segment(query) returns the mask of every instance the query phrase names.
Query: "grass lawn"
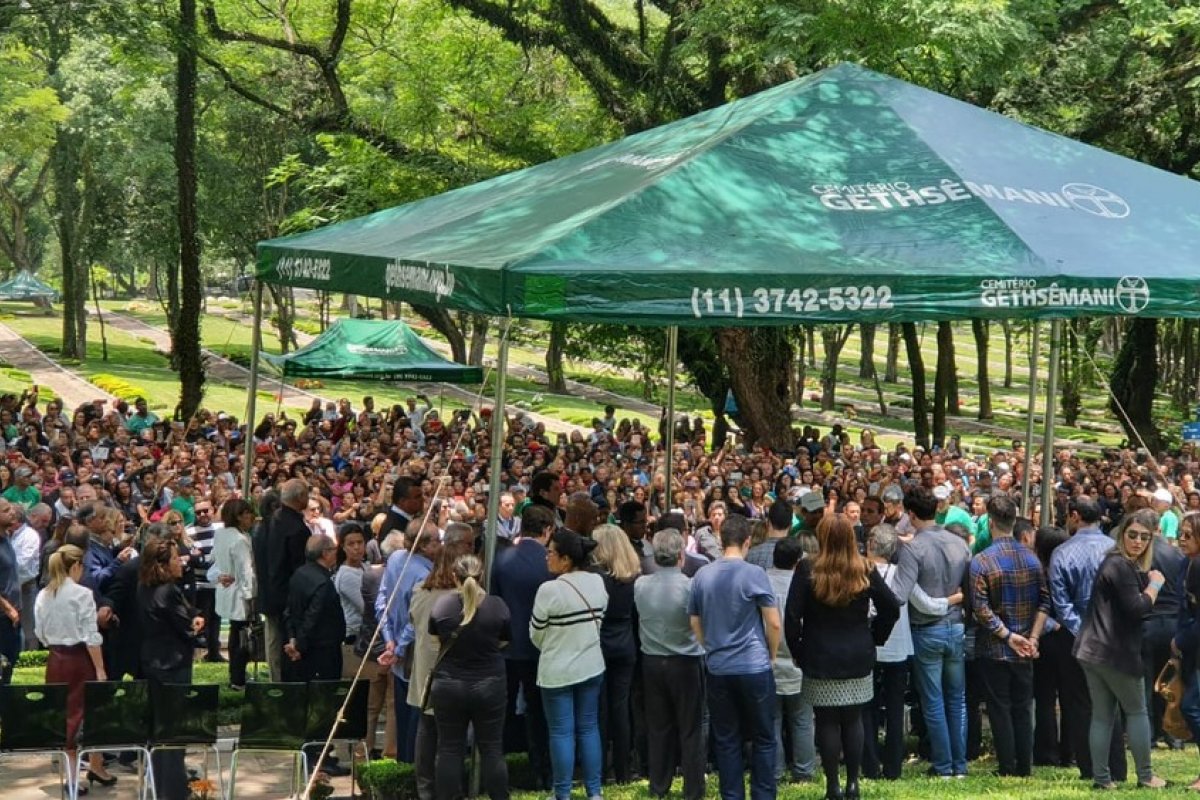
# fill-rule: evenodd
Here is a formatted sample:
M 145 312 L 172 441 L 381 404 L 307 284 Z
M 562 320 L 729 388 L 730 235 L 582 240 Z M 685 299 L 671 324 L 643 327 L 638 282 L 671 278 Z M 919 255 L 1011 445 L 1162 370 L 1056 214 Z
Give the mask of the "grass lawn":
M 112 376 L 144 391 L 151 408 L 161 416 L 170 416 L 179 397 L 178 375 L 170 369 L 168 358 L 156 351 L 149 339 L 143 339 L 109 327 L 106 331 L 109 360 L 102 360 L 102 347 L 98 324 L 89 325 L 88 360 L 80 364 L 63 364 L 95 383 L 99 376 Z M 52 317 L 22 315 L 4 319 L 6 324 L 41 350 L 57 360 L 57 351 L 61 344 L 61 319 Z M 246 404 L 246 388 L 210 380 L 207 386 L 205 405 L 211 408 L 227 410 L 237 415 L 242 414 Z M 260 400 L 265 404 L 271 394 L 267 392 Z M 12 311 L 0 303 L 0 312 Z

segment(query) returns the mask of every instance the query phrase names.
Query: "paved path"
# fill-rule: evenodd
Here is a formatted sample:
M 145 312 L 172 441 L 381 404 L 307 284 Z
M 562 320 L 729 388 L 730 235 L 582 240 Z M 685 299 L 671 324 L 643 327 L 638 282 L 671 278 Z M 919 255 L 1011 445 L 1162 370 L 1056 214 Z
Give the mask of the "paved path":
M 0 784 L 4 800 L 47 800 L 60 798 L 59 769 L 48 754 L 5 758 L 0 764 Z M 239 760 L 236 800 L 279 800 L 290 795 L 290 759 L 285 755 L 254 753 L 242 756 Z M 137 800 L 137 776 L 111 764 L 110 772 L 118 777 L 116 785 L 108 789 L 95 784 L 86 797 L 100 800 Z M 221 754 L 222 775 L 228 789 L 232 742 L 232 738 L 221 738 L 217 744 Z M 332 779 L 336 798 L 349 798 L 351 786 L 349 776 Z M 188 753 L 187 760 L 189 766 L 200 769 L 203 755 L 198 750 Z M 215 764 L 209 755 L 209 780 L 216 780 Z M 338 749 L 343 763 L 348 764 L 344 747 Z
M 101 398 L 111 402 L 113 397 L 77 374 L 57 364 L 9 327 L 0 323 L 0 359 L 12 366 L 30 373 L 33 383 L 50 389 L 63 400 L 65 408 L 72 409 L 82 404 Z
M 117 328 L 132 334 L 151 337 L 157 345 L 169 351 L 171 345 L 168 333 L 141 320 L 106 310 L 103 315 L 107 322 Z M 335 399 L 293 387 L 265 372 L 260 371 L 260 388 L 272 391 L 283 391 L 284 401 L 307 408 L 315 397 L 324 403 Z M 206 349 L 208 373 L 230 383 L 247 384 L 250 375 L 249 370 Z M 430 382 L 413 384 L 421 391 L 431 395 L 441 392 L 468 404 L 474 404 L 477 398 L 476 392 L 454 384 Z M 567 422 L 543 415 L 526 411 L 535 422 L 542 422 L 549 433 L 568 433 L 578 427 Z M 296 330 L 297 341 L 302 347 L 310 343 L 315 337 Z M 236 322 L 253 322 L 243 315 L 224 314 Z M 522 409 L 509 404 L 508 410 L 511 415 Z

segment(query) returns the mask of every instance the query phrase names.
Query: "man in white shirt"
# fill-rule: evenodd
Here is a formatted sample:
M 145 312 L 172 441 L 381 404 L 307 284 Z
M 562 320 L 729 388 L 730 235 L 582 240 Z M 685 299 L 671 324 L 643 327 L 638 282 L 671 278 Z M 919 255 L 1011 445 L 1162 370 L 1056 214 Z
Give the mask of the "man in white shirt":
M 41 509 L 48 522 L 49 508 L 40 502 L 27 512 L 18 504 L 12 504 L 13 511 L 17 518 L 19 526 L 11 536 L 11 540 L 17 561 L 17 577 L 20 584 L 22 614 L 21 619 L 24 641 L 23 650 L 35 650 L 40 648 L 34 629 L 34 616 L 32 612 L 38 591 L 37 579 L 40 569 L 40 556 L 42 541 L 39 531 L 30 523 L 36 509 Z

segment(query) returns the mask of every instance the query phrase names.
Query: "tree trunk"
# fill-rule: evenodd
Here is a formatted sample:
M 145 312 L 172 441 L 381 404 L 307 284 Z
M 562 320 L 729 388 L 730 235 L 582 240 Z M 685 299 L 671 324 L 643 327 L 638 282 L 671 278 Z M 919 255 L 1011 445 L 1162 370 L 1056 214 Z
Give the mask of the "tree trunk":
M 84 219 L 87 201 L 81 188 L 83 181 L 84 140 L 81 132 L 61 126 L 51 154 L 54 175 L 53 216 L 59 245 L 63 287 L 62 299 L 63 309 L 61 355 L 66 358 L 86 359 L 87 317 L 85 308 L 87 293 L 87 282 L 81 256 L 82 244 L 86 232 L 80 222 Z
M 900 345 L 902 337 L 900 325 L 896 323 L 889 323 L 888 330 L 887 348 L 884 381 L 888 383 L 898 383 L 898 364 Z
M 556 321 L 551 324 L 549 343 L 546 350 L 545 359 L 546 370 L 548 379 L 548 390 L 553 393 L 562 394 L 567 394 L 567 390 L 563 366 L 563 355 L 566 344 L 567 322 Z
M 486 315 L 478 314 L 473 314 L 471 318 L 471 337 L 468 363 L 473 366 L 482 366 L 487 342 L 490 319 Z
M 822 326 L 822 339 L 824 354 L 824 361 L 821 374 L 822 393 L 821 398 L 821 411 L 830 411 L 834 409 L 836 404 L 836 390 L 838 365 L 840 354 L 854 325 L 849 324 L 844 326 L 836 325 L 828 326 Z
M 859 379 L 869 380 L 875 378 L 874 351 L 875 347 L 876 323 L 861 323 L 859 327 L 860 331 L 860 343 Z
M 810 368 L 815 368 L 816 364 L 815 344 L 816 336 L 815 326 L 811 325 L 804 326 L 805 334 L 805 343 L 807 351 L 807 366 Z
M 935 375 L 932 438 L 933 446 L 944 447 L 946 436 L 946 419 L 951 398 L 950 384 L 954 367 L 953 360 L 953 331 L 949 321 L 939 321 L 937 331 L 937 358 Z
M 903 323 L 900 325 L 908 359 L 911 378 L 913 399 L 912 406 L 915 443 L 928 449 L 930 445 L 930 436 L 926 387 L 926 373 L 915 323 Z
M 196 117 L 195 98 L 197 81 L 196 24 L 196 0 L 179 0 L 180 25 L 177 44 L 176 119 L 175 161 L 178 185 L 178 226 L 180 241 L 180 311 L 178 328 L 173 333 L 173 350 L 179 367 L 180 383 L 180 409 L 182 418 L 189 419 L 199 408 L 203 400 L 205 375 L 201 352 L 200 321 L 202 287 L 200 268 L 200 245 L 198 231 L 196 157 Z
M 790 451 L 795 445 L 791 425 L 789 383 L 793 351 L 785 331 L 774 328 L 721 328 L 716 333 L 722 359 L 726 365 L 739 410 L 739 422 L 745 431 L 747 448 L 758 442 L 770 449 Z
M 954 417 L 961 416 L 961 402 L 953 333 L 952 323 L 945 323 L 951 327 L 948 339 L 948 357 L 949 367 L 947 389 L 947 415 Z
M 1004 336 L 1005 352 L 1005 368 L 1003 388 L 1011 388 L 1013 381 L 1013 334 L 1011 322 L 1006 319 L 1002 319 L 1001 324 Z
M 1064 332 L 1066 339 L 1060 353 L 1060 379 L 1061 391 L 1060 404 L 1062 419 L 1067 426 L 1075 427 L 1081 412 L 1081 388 L 1082 366 L 1079 349 L 1079 339 L 1083 334 L 1080 328 L 1081 319 L 1067 321 L 1064 325 Z
M 972 319 L 972 328 L 976 348 L 977 366 L 977 377 L 979 400 L 979 408 L 977 418 L 981 420 L 990 420 L 994 417 L 990 392 L 989 359 L 989 325 L 986 320 Z
M 1157 381 L 1157 320 L 1148 318 L 1134 318 L 1130 322 L 1116 359 L 1110 382 L 1113 397 L 1110 401 L 1110 408 L 1124 428 L 1132 446 L 1140 446 L 1139 437 L 1153 456 L 1158 456 L 1162 449 L 1162 437 L 1153 420 L 1152 407 Z
M 294 328 L 294 293 L 293 288 L 267 283 L 266 287 L 270 298 L 275 308 L 273 317 L 278 333 L 281 353 L 286 354 L 299 347 Z M 268 310 L 264 309 L 264 315 Z
M 462 330 L 457 326 L 449 313 L 443 307 L 411 304 L 413 311 L 429 322 L 431 326 L 446 338 L 452 351 L 452 359 L 459 363 L 467 363 L 467 342 Z

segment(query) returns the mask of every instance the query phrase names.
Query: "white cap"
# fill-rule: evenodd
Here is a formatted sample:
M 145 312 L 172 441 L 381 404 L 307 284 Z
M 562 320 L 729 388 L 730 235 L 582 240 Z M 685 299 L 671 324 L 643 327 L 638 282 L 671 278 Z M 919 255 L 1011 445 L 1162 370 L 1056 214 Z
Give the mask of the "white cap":
M 942 501 L 949 499 L 951 492 L 949 488 L 944 485 L 939 485 L 934 488 L 932 493 L 937 500 Z
M 1174 498 L 1168 489 L 1164 488 L 1158 488 L 1153 494 L 1153 499 L 1160 502 L 1173 503 Z

